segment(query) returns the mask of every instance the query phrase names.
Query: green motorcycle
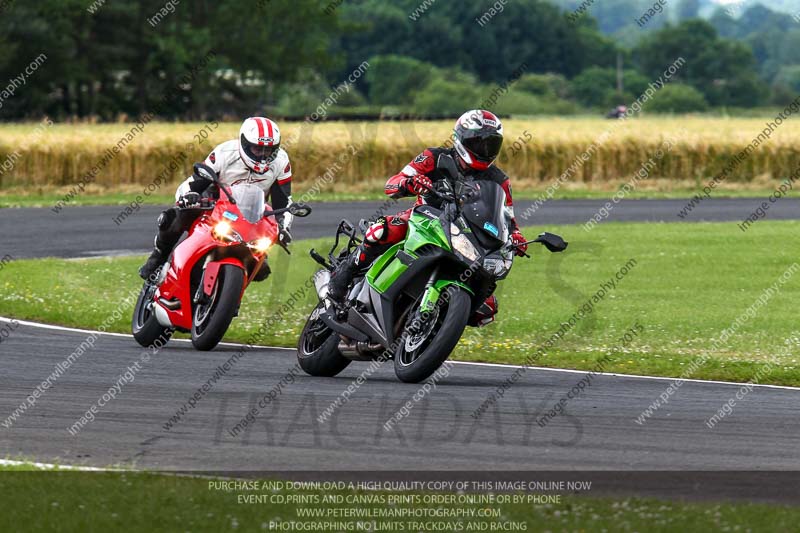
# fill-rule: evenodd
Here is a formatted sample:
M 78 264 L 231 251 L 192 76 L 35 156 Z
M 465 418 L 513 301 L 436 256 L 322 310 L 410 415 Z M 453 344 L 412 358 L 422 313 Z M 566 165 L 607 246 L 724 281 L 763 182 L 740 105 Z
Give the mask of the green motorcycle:
M 438 181 L 429 194 L 437 202 L 416 206 L 410 218 L 406 239 L 390 248 L 355 277 L 349 289 L 345 305 L 337 305 L 327 296 L 330 276 L 340 262 L 346 260 L 360 242 L 354 226 L 346 220 L 341 221 L 327 260 L 312 249 L 311 256 L 325 268 L 315 273 L 314 282 L 320 301 L 308 318 L 298 343 L 298 361 L 304 371 L 313 376 L 335 376 L 353 361 L 394 360 L 395 373 L 402 382 L 416 383 L 425 380 L 439 368 L 454 349 L 473 314 L 494 291 L 497 283 L 509 274 L 516 249 L 510 240 L 505 191 L 496 183 L 463 178 L 451 156 L 442 155 L 436 163 L 451 179 Z M 541 243 L 552 252 L 562 252 L 568 244 L 558 235 L 544 233 L 529 243 Z M 347 244 L 335 255 L 343 236 Z M 360 225 L 362 233 L 367 226 L 363 220 Z

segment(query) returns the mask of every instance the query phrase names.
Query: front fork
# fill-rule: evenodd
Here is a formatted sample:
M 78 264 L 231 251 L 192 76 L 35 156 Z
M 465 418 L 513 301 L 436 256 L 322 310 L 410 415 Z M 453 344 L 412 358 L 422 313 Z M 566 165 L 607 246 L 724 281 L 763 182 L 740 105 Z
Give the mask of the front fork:
M 426 285 L 419 307 L 420 312 L 432 312 L 441 298 L 443 292 L 450 286 L 456 286 L 464 290 L 474 297 L 474 291 L 468 286 L 459 280 L 437 279 L 438 271 L 438 266 L 434 270 Z

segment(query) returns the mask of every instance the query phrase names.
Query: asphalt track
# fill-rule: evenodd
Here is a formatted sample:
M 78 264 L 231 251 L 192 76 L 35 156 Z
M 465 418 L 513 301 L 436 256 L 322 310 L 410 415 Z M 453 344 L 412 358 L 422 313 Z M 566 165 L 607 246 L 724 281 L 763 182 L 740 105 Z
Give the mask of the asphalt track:
M 154 206 L 144 206 L 117 224 L 114 219 L 118 217 L 124 206 L 87 206 L 83 207 L 67 207 L 57 214 L 46 208 L 0 209 L 0 256 L 9 254 L 18 259 L 40 257 L 80 257 L 137 253 L 144 253 L 152 247 L 156 219 L 162 208 Z M 765 198 L 707 199 L 684 220 L 677 217 L 677 213 L 686 205 L 686 200 L 624 200 L 614 206 L 606 220 L 616 222 L 698 222 L 719 221 L 740 222 L 758 207 Z M 296 220 L 293 230 L 296 239 L 332 236 L 338 221 L 345 217 L 353 222 L 379 214 L 391 214 L 410 205 L 410 201 L 395 202 L 390 200 L 386 202 L 356 202 L 312 203 L 314 211 L 308 218 Z M 543 227 L 555 224 L 585 223 L 607 200 L 554 200 L 530 211 L 531 201 L 519 201 L 515 208 L 520 225 Z M 766 218 L 772 220 L 800 219 L 800 199 L 784 198 L 771 205 Z
M 8 428 L 9 415 L 86 339 L 89 333 L 22 323 L 0 342 L 0 453 L 7 457 L 27 457 L 38 461 L 97 466 L 121 465 L 158 470 L 248 473 L 258 472 L 373 471 L 411 472 L 490 471 L 499 472 L 606 471 L 623 480 L 622 472 L 672 472 L 699 496 L 686 471 L 757 472 L 735 482 L 725 478 L 714 487 L 730 497 L 798 502 L 798 476 L 791 479 L 793 490 L 775 487 L 780 473 L 800 472 L 800 426 L 795 422 L 800 390 L 758 386 L 736 405 L 734 412 L 710 429 L 704 423 L 740 390 L 741 385 L 689 381 L 642 425 L 634 421 L 671 383 L 663 379 L 608 375 L 597 376 L 578 398 L 570 400 L 564 413 L 542 427 L 535 422 L 583 378 L 583 373 L 533 368 L 477 421 L 470 414 L 515 371 L 514 367 L 460 363 L 390 431 L 382 425 L 418 391 L 419 386 L 398 383 L 389 362 L 377 371 L 324 423 L 317 418 L 369 365 L 355 362 L 336 378 L 313 378 L 301 374 L 258 414 L 256 422 L 234 437 L 229 432 L 295 365 L 294 350 L 267 348 L 252 349 L 168 430 L 165 424 L 238 348 L 228 344 L 208 353 L 194 351 L 187 342 L 173 341 L 150 359 L 89 424 L 73 435 L 68 430 L 144 353 L 129 336 L 103 335 Z M 111 220 L 118 207 L 70 208 L 58 216 L 45 209 L 0 209 L 3 250 L 15 257 L 104 255 L 107 251 L 145 250 L 157 209 L 144 211 L 117 228 Z M 297 238 L 327 235 L 336 218 L 369 216 L 379 204 L 320 204 L 313 218 L 297 222 Z M 528 225 L 583 222 L 599 207 L 599 201 L 549 202 L 529 220 Z M 669 221 L 684 201 L 657 201 L 620 203 L 611 220 Z M 705 220 L 741 220 L 755 200 L 712 200 L 701 209 Z M 799 202 L 784 198 L 770 214 L 771 218 L 797 218 Z M 676 495 L 675 483 L 667 483 L 653 494 Z
M 482 418 L 472 419 L 472 411 L 514 371 L 514 367 L 460 363 L 392 429 L 386 431 L 382 426 L 420 387 L 396 381 L 390 362 L 377 370 L 326 422 L 317 418 L 368 365 L 355 362 L 336 378 L 312 378 L 301 373 L 259 412 L 255 423 L 234 437 L 229 432 L 259 400 L 282 380 L 295 363 L 294 350 L 265 348 L 249 351 L 169 431 L 163 426 L 238 348 L 228 345 L 206 353 L 194 351 L 188 343 L 175 341 L 151 357 L 91 421 L 73 436 L 68 429 L 141 358 L 143 351 L 129 336 L 103 335 L 8 428 L 0 426 L 0 450 L 8 456 L 33 457 L 39 461 L 96 466 L 120 465 L 159 470 L 246 472 L 263 471 L 444 471 L 731 470 L 800 470 L 800 427 L 796 422 L 798 390 L 778 387 L 756 387 L 731 415 L 710 430 L 704 423 L 742 386 L 710 382 L 686 382 L 669 403 L 641 426 L 634 419 L 670 385 L 667 379 L 598 375 L 579 398 L 568 401 L 565 415 L 557 416 L 542 427 L 535 422 L 579 381 L 583 373 L 540 369 L 528 371 Z M 8 424 L 8 417 L 56 367 L 86 339 L 89 333 L 41 327 L 22 323 L 0 344 L 0 420 Z

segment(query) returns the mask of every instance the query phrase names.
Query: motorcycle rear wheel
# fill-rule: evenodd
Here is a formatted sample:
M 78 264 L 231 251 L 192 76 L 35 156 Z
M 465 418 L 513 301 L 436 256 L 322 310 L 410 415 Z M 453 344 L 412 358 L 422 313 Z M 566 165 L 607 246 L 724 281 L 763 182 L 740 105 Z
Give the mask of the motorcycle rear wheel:
M 234 265 L 225 264 L 220 267 L 219 274 L 212 292 L 207 302 L 195 305 L 192 324 L 192 344 L 197 350 L 210 351 L 221 341 L 238 309 L 242 289 L 244 282 L 244 270 Z
M 309 375 L 323 377 L 334 377 L 350 364 L 351 360 L 341 355 L 338 348 L 339 336 L 334 332 L 319 318 L 319 314 L 326 310 L 321 301 L 310 315 L 299 338 L 297 350 L 297 356 L 300 367 Z
M 145 283 L 142 288 L 134 308 L 132 319 L 132 333 L 135 340 L 142 346 L 148 348 L 156 346 L 160 348 L 169 340 L 174 332 L 174 328 L 165 327 L 160 325 L 152 311 L 153 300 L 153 296 L 157 287 L 156 286 Z
M 441 304 L 436 315 L 421 325 L 423 332 L 419 334 L 420 339 L 411 334 L 404 342 L 399 342 L 394 355 L 394 367 L 396 376 L 402 381 L 408 383 L 419 383 L 431 376 L 445 361 L 457 344 L 468 322 L 471 303 L 470 295 L 461 288 L 452 286 L 447 289 L 445 304 Z M 406 332 L 412 319 L 410 317 L 406 325 Z M 412 317 L 416 315 L 416 309 L 408 316 Z

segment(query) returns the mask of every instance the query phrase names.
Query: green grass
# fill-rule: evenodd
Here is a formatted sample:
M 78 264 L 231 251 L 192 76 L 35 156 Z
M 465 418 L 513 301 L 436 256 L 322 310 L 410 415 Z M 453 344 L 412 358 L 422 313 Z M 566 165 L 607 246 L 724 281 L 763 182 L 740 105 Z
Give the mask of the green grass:
M 0 190 L 0 208 L 41 207 L 50 207 L 63 198 L 64 193 L 45 190 L 30 192 L 4 191 Z M 93 192 L 80 195 L 67 205 L 71 206 L 104 205 L 126 205 L 134 201 L 141 189 L 134 189 L 129 192 Z M 371 192 L 332 191 L 321 191 L 311 202 L 349 201 L 382 201 L 387 199 L 379 184 Z M 695 189 L 682 188 L 667 191 L 651 190 L 635 190 L 626 195 L 626 199 L 656 199 L 689 198 L 696 194 L 702 185 Z M 583 189 L 560 189 L 554 194 L 553 199 L 610 199 L 616 191 Z M 715 193 L 714 198 L 728 198 L 743 197 L 766 198 L 775 188 L 752 187 L 748 188 L 721 190 Z M 171 205 L 174 201 L 174 196 L 171 192 L 167 194 L 158 194 L 143 198 L 142 205 Z M 546 189 L 515 189 L 514 196 L 516 200 L 533 200 L 539 198 Z M 299 198 L 303 192 L 302 187 L 295 192 L 295 198 Z
M 632 258 L 638 263 L 596 307 L 594 311 L 535 363 L 542 366 L 593 369 L 599 359 L 611 354 L 604 371 L 679 377 L 690 362 L 707 352 L 711 358 L 690 377 L 748 382 L 762 369 L 761 382 L 800 386 L 797 340 L 790 350 L 785 343 L 790 336 L 800 337 L 796 306 L 800 296 L 800 275 L 793 276 L 752 319 L 745 322 L 734 334 L 709 354 L 711 343 L 796 261 L 800 261 L 796 243 L 800 222 L 759 222 L 744 234 L 733 224 L 603 224 L 587 233 L 579 226 L 547 227 L 572 243 L 564 254 L 550 254 L 540 247 L 530 249 L 534 259 L 517 259 L 509 278 L 499 286 L 500 312 L 497 322 L 482 329 L 468 328 L 454 354 L 455 359 L 519 364 L 576 312 L 580 306 Z M 67 260 L 54 259 L 14 261 L 0 270 L 0 315 L 80 327 L 94 328 L 108 319 L 124 295 L 141 284 L 136 274 L 143 257 Z M 315 271 L 307 252 L 311 245 L 322 251 L 329 240 L 295 242 L 291 258 L 278 249 L 271 256 L 273 275 L 264 283 L 251 285 L 226 340 L 243 341 Z M 259 340 L 263 344 L 293 346 L 316 297 L 310 293 Z M 128 332 L 131 305 L 122 306 L 119 318 L 111 321 L 110 331 Z M 638 323 L 643 330 L 624 348 L 615 350 L 625 332 Z M 766 366 L 773 356 L 780 362 L 772 368 Z M 527 229 L 528 236 L 546 228 Z
M 527 531 L 777 531 L 793 531 L 800 518 L 800 508 L 786 506 L 745 503 L 702 503 L 619 497 L 613 498 L 562 494 L 558 503 L 430 503 L 389 505 L 385 503 L 322 503 L 323 497 L 384 497 L 391 495 L 449 496 L 455 493 L 434 493 L 339 490 L 313 490 L 261 489 L 252 491 L 215 489 L 211 479 L 131 472 L 119 473 L 37 472 L 0 468 L 0 493 L 3 499 L 3 511 L 0 515 L 0 530 L 7 531 L 250 531 L 278 531 L 269 522 L 290 521 L 320 524 L 320 519 L 300 518 L 297 511 L 302 508 L 345 509 L 490 509 L 500 514 L 499 518 L 460 519 L 466 532 L 468 522 L 491 524 L 526 524 Z M 320 503 L 240 503 L 239 497 L 248 495 L 295 496 L 314 497 Z M 379 526 L 392 521 L 405 524 L 404 531 L 412 531 L 411 520 L 428 524 L 460 521 L 454 518 L 375 518 Z M 352 518 L 327 518 L 339 522 L 357 522 Z M 452 526 L 437 530 L 452 531 L 459 527 Z
M 63 193 L 50 192 L 32 193 L 4 192 L 0 190 L 0 208 L 43 207 L 49 208 L 63 198 Z M 137 195 L 141 195 L 141 191 L 134 190 L 130 192 L 102 192 L 82 194 L 66 205 L 71 206 L 106 205 L 127 205 L 136 200 Z M 383 200 L 387 198 L 383 193 L 331 192 L 325 191 L 315 196 L 313 202 L 342 201 Z M 143 198 L 142 205 L 170 205 L 174 203 L 174 193 L 156 194 Z M 302 190 L 294 195 L 297 200 L 302 194 Z

